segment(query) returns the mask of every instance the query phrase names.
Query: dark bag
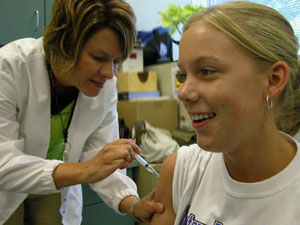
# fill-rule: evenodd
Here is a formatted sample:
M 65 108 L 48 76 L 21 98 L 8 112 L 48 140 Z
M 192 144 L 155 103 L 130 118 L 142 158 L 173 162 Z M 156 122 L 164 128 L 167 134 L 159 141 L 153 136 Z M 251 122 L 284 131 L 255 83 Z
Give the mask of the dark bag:
M 125 138 L 127 139 L 131 137 L 130 131 L 128 127 L 127 127 L 123 118 L 119 118 L 118 120 L 119 128 L 119 134 L 120 138 Z
M 173 60 L 172 44 L 172 40 L 168 32 L 170 28 L 156 27 L 158 28 L 154 28 L 152 31 L 146 32 L 148 31 L 139 31 L 138 33 L 138 37 L 140 40 L 143 47 L 143 54 L 144 66 L 155 64 L 168 62 L 172 62 Z

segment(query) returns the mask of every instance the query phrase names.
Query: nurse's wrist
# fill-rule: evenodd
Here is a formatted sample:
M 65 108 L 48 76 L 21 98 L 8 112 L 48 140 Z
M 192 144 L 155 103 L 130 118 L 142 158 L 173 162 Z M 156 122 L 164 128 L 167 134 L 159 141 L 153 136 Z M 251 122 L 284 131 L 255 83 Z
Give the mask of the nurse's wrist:
M 135 196 L 131 195 L 129 196 L 128 196 L 121 200 L 119 207 L 119 211 L 122 213 L 126 213 L 128 215 L 130 214 L 131 206 L 136 202 L 140 200 Z
M 94 173 L 92 173 L 91 169 L 89 167 L 89 162 L 87 161 L 83 161 L 85 162 L 79 162 L 79 167 L 78 167 L 81 172 L 81 173 L 77 175 L 80 177 L 78 177 L 80 184 L 95 183 L 95 181 L 93 181 L 92 182 L 91 177 L 94 177 Z
M 143 223 L 144 222 L 139 219 L 141 218 L 139 218 L 135 215 L 134 210 L 136 203 L 138 203 L 139 200 L 138 200 L 134 202 L 133 202 L 130 207 L 128 215 L 135 221 L 133 222 L 135 222 Z

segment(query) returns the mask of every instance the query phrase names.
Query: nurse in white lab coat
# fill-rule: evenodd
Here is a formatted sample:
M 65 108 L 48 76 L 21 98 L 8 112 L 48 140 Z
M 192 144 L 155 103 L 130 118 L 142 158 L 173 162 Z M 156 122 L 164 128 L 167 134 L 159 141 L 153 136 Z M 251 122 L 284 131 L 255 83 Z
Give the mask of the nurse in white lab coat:
M 7 224 L 19 209 L 29 211 L 24 204 L 31 195 L 48 196 L 57 192 L 60 197 L 57 213 L 59 219 L 58 223 L 51 222 L 49 217 L 49 224 L 63 224 L 76 225 L 81 223 L 82 201 L 81 184 L 89 183 L 92 189 L 99 194 L 104 201 L 117 212 L 130 214 L 144 221 L 148 221 L 154 212 L 162 212 L 162 204 L 152 201 L 153 194 L 139 201 L 136 186 L 132 180 L 117 170 L 126 168 L 134 158 L 134 153 L 140 153 L 139 149 L 131 140 L 119 139 L 118 128 L 116 77 L 114 77 L 118 64 L 124 60 L 132 48 L 135 38 L 135 15 L 127 3 L 118 0 L 83 0 L 79 2 L 74 0 L 55 0 L 53 8 L 53 18 L 46 30 L 43 38 L 37 39 L 30 38 L 18 40 L 8 44 L 0 49 L 0 224 Z M 45 208 L 50 212 L 53 208 Z

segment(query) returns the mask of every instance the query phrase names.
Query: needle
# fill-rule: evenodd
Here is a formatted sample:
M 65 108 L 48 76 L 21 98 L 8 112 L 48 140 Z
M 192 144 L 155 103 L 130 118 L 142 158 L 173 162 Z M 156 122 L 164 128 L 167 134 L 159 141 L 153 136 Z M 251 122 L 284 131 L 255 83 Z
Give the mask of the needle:
M 136 154 L 135 155 L 135 159 L 143 166 L 151 173 L 155 175 L 157 177 L 159 177 L 159 175 L 149 163 L 143 159 L 140 155 Z

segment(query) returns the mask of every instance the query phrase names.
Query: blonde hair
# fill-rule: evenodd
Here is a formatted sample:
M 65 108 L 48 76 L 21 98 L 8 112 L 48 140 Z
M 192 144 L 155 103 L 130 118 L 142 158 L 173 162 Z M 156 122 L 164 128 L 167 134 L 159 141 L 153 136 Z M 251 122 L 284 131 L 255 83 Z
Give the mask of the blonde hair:
M 122 0 L 55 0 L 53 6 L 52 19 L 44 32 L 44 48 L 46 56 L 46 61 L 52 66 L 57 69 L 63 74 L 72 70 L 78 63 L 82 49 L 89 38 L 96 32 L 104 28 L 109 28 L 116 32 L 120 38 L 121 48 L 125 58 L 127 57 L 133 47 L 136 37 L 136 29 L 135 27 L 136 19 L 135 15 L 130 5 Z
M 279 61 L 285 62 L 290 67 L 290 81 L 281 93 L 276 100 L 275 119 L 278 129 L 291 135 L 295 135 L 298 131 L 300 127 L 300 93 L 299 89 L 300 67 L 300 63 L 298 57 L 299 43 L 289 22 L 277 11 L 269 7 L 252 2 L 238 1 L 221 4 L 196 12 L 186 23 L 183 29 L 185 31 L 195 23 L 201 21 L 209 24 L 222 31 L 234 40 L 246 50 L 252 58 L 258 62 L 258 64 L 268 67 Z

